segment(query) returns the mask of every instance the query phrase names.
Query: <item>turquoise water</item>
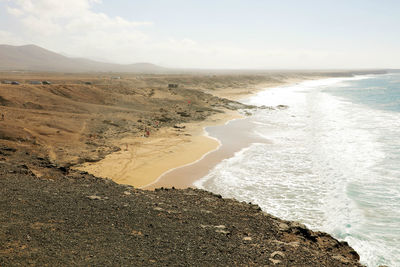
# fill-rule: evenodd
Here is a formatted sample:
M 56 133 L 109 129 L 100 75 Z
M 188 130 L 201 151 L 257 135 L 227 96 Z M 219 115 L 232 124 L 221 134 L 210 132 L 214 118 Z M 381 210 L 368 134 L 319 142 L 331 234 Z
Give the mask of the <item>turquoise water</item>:
M 346 240 L 360 255 L 362 263 L 371 266 L 385 265 L 392 266 L 400 266 L 400 74 L 388 74 L 372 76 L 360 76 L 352 78 L 336 78 L 306 82 L 292 86 L 280 87 L 266 90 L 247 100 L 249 104 L 270 106 L 289 105 L 287 110 L 259 110 L 251 119 L 252 129 L 251 134 L 264 138 L 268 143 L 254 143 L 217 165 L 209 174 L 195 185 L 223 195 L 257 203 L 266 211 L 284 219 L 301 221 L 313 229 L 325 231 L 342 240 Z
M 367 79 L 348 81 L 342 84 L 342 87 L 337 87 L 333 86 L 325 91 L 334 95 L 343 97 L 354 103 L 366 105 L 370 108 L 387 111 L 400 112 L 400 74 L 396 73 L 391 74 L 371 76 L 373 77 Z

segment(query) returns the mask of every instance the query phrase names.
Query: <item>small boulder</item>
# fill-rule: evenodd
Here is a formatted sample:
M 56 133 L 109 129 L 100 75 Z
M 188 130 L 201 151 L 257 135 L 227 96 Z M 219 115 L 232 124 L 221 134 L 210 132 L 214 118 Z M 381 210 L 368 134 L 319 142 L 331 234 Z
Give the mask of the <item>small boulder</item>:
M 280 223 L 278 226 L 278 227 L 280 231 L 287 231 L 291 228 L 285 223 Z
M 95 200 L 102 200 L 102 197 L 95 195 L 90 195 L 92 196 L 87 196 L 88 199 Z

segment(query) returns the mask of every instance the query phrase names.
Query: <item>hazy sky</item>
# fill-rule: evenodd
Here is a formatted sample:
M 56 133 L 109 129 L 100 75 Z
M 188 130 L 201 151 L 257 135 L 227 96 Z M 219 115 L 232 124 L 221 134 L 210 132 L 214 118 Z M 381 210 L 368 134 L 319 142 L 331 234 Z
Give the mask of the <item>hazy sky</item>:
M 400 68 L 400 0 L 142 0 L 0 0 L 0 44 L 35 44 L 51 50 L 75 57 L 83 57 L 120 63 L 148 62 L 171 67 L 226 68 L 371 68 Z

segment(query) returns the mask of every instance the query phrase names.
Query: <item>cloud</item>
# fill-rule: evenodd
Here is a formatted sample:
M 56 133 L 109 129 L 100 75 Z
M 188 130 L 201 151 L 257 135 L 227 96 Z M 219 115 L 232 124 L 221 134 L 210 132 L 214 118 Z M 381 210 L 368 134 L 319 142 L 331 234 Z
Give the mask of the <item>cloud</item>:
M 14 34 L 7 31 L 0 30 L 0 40 L 6 44 L 17 45 L 18 45 L 24 42 Z
M 7 7 L 7 11 L 18 23 L 22 30 L 19 33 L 27 42 L 37 44 L 56 51 L 62 51 L 69 54 L 90 57 L 99 57 L 99 55 L 110 54 L 109 58 L 113 57 L 116 51 L 122 54 L 128 50 L 132 51 L 129 46 L 137 48 L 145 47 L 149 36 L 142 30 L 137 29 L 140 27 L 147 26 L 151 26 L 152 22 L 140 21 L 130 21 L 120 17 L 111 17 L 103 13 L 95 12 L 91 9 L 94 4 L 101 4 L 100 0 L 70 0 L 66 1 L 46 0 L 6 0 Z M 12 33 L 2 29 L 2 36 L 8 35 L 2 40 L 11 40 L 13 35 Z M 120 46 L 126 51 L 120 51 Z
M 8 3 L 11 3 L 13 9 L 17 9 L 24 14 L 37 17 L 41 17 L 46 19 L 53 18 L 66 18 L 75 17 L 86 14 L 90 12 L 90 8 L 93 3 L 100 3 L 100 1 L 88 0 L 70 0 L 66 1 L 44 0 L 15 0 L 11 1 L 9 0 Z
M 10 14 L 18 17 L 24 14 L 25 13 L 21 10 L 17 8 L 7 7 L 7 12 Z
M 34 31 L 42 32 L 44 28 L 43 25 L 48 25 L 50 29 L 54 30 L 56 28 L 69 31 L 78 30 L 82 31 L 87 30 L 92 30 L 93 28 L 107 30 L 113 29 L 116 30 L 130 28 L 145 25 L 151 25 L 151 22 L 139 22 L 129 21 L 119 17 L 112 18 L 103 13 L 97 13 L 91 10 L 91 6 L 95 3 L 99 3 L 102 1 L 96 0 L 70 0 L 66 1 L 44 0 L 15 0 L 13 6 L 8 6 L 7 10 L 9 14 L 19 17 L 23 17 L 22 20 L 25 26 Z

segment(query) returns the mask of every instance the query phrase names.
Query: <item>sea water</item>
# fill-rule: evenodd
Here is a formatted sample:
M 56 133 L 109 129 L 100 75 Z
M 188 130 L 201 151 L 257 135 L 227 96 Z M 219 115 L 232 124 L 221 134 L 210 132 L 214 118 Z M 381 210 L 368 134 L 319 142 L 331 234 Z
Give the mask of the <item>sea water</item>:
M 362 263 L 371 266 L 385 265 L 392 266 L 400 266 L 400 74 L 393 74 L 362 76 L 350 78 L 334 78 L 305 82 L 292 86 L 284 86 L 266 90 L 245 101 L 249 104 L 260 106 L 268 106 L 287 105 L 279 109 L 259 109 L 250 119 L 252 133 L 263 138 L 269 142 L 254 143 L 219 164 L 194 185 L 223 195 L 245 201 L 259 204 L 263 210 L 284 219 L 300 221 L 312 229 L 328 232 L 338 239 L 347 241 L 360 255 Z

